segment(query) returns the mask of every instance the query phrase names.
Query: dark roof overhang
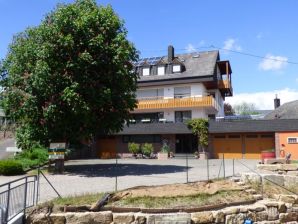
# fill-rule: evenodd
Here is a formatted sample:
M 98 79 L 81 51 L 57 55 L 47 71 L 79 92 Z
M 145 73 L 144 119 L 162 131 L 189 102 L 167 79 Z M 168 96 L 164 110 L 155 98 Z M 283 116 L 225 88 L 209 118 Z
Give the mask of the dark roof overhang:
M 232 70 L 230 64 L 231 63 L 227 60 L 223 61 L 218 61 L 217 64 L 220 70 L 221 74 L 226 74 L 226 67 L 228 64 L 228 70 L 230 73 L 231 74 L 232 74 Z

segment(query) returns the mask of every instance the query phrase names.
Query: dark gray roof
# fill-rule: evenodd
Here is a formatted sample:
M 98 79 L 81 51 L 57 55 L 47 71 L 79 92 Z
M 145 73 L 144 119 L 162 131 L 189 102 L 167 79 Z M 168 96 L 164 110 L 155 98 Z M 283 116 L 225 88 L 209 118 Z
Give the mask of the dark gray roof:
M 180 61 L 185 65 L 186 70 L 183 72 L 179 73 L 167 74 L 160 76 L 156 75 L 144 76 L 140 76 L 139 80 L 137 81 L 142 82 L 157 80 L 178 79 L 182 78 L 197 77 L 211 76 L 214 75 L 214 71 L 217 60 L 219 57 L 219 52 L 217 51 L 207 51 L 205 52 L 183 54 L 179 54 L 175 55 L 179 60 Z M 167 62 L 167 57 L 164 57 L 163 60 Z
M 298 119 L 277 119 L 273 120 L 246 120 L 224 121 L 210 121 L 209 124 L 209 133 L 236 133 L 243 132 L 241 133 L 248 132 L 268 132 L 289 131 L 298 131 Z
M 290 102 L 284 104 L 273 111 L 265 116 L 265 119 L 298 119 L 298 100 Z
M 148 134 L 187 134 L 191 133 L 191 130 L 187 128 L 187 126 L 183 123 L 139 123 L 137 124 L 130 124 L 129 127 L 125 126 L 121 132 L 117 133 L 117 135 L 129 135 Z

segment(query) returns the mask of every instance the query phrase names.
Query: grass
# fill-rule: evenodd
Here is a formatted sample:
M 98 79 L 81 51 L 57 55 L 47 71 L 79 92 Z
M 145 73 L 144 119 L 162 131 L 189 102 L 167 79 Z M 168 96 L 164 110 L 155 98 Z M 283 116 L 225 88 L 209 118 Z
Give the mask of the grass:
M 65 197 L 61 198 L 57 198 L 51 201 L 54 205 L 90 205 L 96 202 L 103 197 L 104 193 L 98 193 L 94 194 L 87 194 L 76 196 Z
M 199 194 L 188 196 L 164 197 L 147 197 L 149 196 L 141 197 L 137 197 L 125 198 L 121 200 L 108 204 L 108 206 L 127 207 L 151 208 L 166 208 L 195 207 L 207 205 L 214 205 L 222 203 L 233 202 L 253 199 L 250 195 L 244 192 L 240 191 L 222 191 L 216 193 L 212 195 L 206 194 Z

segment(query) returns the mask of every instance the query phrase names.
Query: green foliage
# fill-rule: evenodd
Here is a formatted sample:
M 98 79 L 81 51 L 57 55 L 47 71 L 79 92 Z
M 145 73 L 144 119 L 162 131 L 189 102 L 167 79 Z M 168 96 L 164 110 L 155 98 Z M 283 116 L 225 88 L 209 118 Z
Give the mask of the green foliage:
M 235 115 L 235 112 L 232 106 L 228 103 L 224 103 L 224 114 L 227 116 L 231 115 Z
M 133 70 L 132 62 L 137 60 L 138 54 L 133 44 L 127 40 L 127 32 L 122 21 L 110 6 L 97 6 L 95 0 L 77 0 L 74 4 L 60 5 L 46 16 L 39 26 L 29 28 L 15 36 L 9 48 L 8 54 L 0 67 L 0 75 L 9 74 L 0 84 L 4 87 L 2 105 L 5 109 L 5 113 L 19 125 L 16 136 L 18 148 L 31 149 L 37 142 L 45 146 L 51 141 L 60 141 L 73 142 L 81 139 L 91 138 L 97 134 L 111 133 L 120 131 L 125 120 L 129 121 L 129 112 L 135 108 L 136 104 L 135 95 L 137 75 Z
M 20 175 L 24 173 L 24 171 L 22 165 L 19 161 L 11 160 L 0 160 L 0 175 L 10 176 L 15 175 Z
M 141 148 L 142 154 L 144 154 L 144 155 L 149 157 L 154 150 L 153 145 L 149 143 L 146 143 L 142 145 Z
M 140 151 L 140 144 L 139 144 L 132 142 L 133 143 L 128 143 L 128 149 L 130 153 L 135 154 L 139 153 Z
M 255 110 L 257 110 L 255 104 L 251 103 L 242 102 L 242 103 L 235 105 L 234 106 L 234 110 L 236 114 L 241 115 L 255 115 L 260 114 Z
M 23 151 L 15 157 L 15 160 L 21 163 L 24 169 L 26 169 L 38 166 L 39 165 L 43 164 L 48 161 L 48 153 L 47 149 L 40 147 L 36 148 L 31 149 L 33 150 L 27 150 Z
M 161 152 L 164 153 L 169 153 L 170 151 L 170 146 L 169 148 L 168 144 L 163 144 L 163 146 L 161 148 Z
M 206 119 L 200 118 L 195 119 L 189 120 L 187 124 L 188 126 L 192 131 L 192 133 L 198 136 L 198 142 L 201 147 L 206 148 L 208 145 L 208 120 Z

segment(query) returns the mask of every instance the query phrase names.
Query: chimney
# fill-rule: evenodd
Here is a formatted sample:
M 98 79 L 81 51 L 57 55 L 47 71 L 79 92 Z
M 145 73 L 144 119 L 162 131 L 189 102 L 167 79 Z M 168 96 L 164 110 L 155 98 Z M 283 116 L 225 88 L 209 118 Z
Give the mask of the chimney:
M 277 94 L 276 93 L 276 98 L 274 100 L 274 109 L 278 108 L 280 105 L 280 100 L 281 99 L 277 98 Z
M 171 45 L 169 45 L 168 48 L 168 62 L 171 63 L 173 61 L 174 57 L 174 47 Z

